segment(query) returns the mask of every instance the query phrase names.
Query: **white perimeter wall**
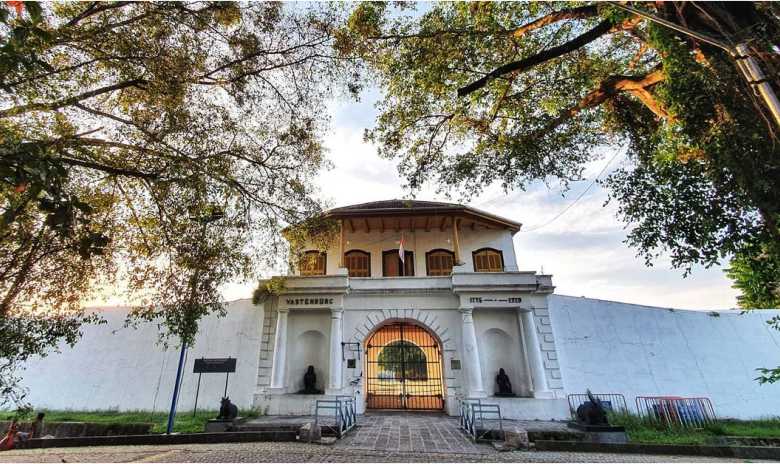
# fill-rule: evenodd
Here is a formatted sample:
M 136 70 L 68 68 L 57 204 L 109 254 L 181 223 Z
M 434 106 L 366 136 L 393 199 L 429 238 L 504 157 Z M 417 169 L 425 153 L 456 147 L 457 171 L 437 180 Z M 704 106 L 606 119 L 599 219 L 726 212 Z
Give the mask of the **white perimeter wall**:
M 564 387 L 568 394 L 583 392 L 587 388 L 600 393 L 622 393 L 633 411 L 635 397 L 657 395 L 710 397 L 718 417 L 756 418 L 780 415 L 780 385 L 759 385 L 755 380 L 757 367 L 775 367 L 780 365 L 780 333 L 767 325 L 766 320 L 780 313 L 776 310 L 763 310 L 741 315 L 739 311 L 701 311 L 673 310 L 591 299 L 553 295 L 549 300 L 549 308 L 558 351 Z
M 780 311 L 756 311 L 742 316 L 738 311 L 718 311 L 715 318 L 710 311 L 673 310 L 598 300 L 552 295 L 548 302 L 564 387 L 567 393 L 584 392 L 586 388 L 599 392 L 623 393 L 633 411 L 635 395 L 707 396 L 712 400 L 717 414 L 722 417 L 754 418 L 780 415 L 780 385 L 760 385 L 753 380 L 757 375 L 755 368 L 780 366 L 780 332 L 771 329 L 765 322 Z M 111 309 L 103 312 L 109 324 L 83 327 L 84 336 L 74 348 L 64 347 L 61 353 L 31 362 L 24 374 L 24 383 L 30 390 L 29 400 L 37 408 L 76 409 L 165 410 L 169 408 L 179 351 L 174 346 L 166 351 L 157 342 L 157 324 L 146 324 L 137 330 L 122 327 L 126 309 Z M 226 318 L 209 317 L 204 320 L 196 344 L 189 353 L 178 411 L 192 410 L 197 377 L 191 372 L 196 357 L 238 357 L 237 372 L 230 378 L 229 397 L 241 407 L 250 407 L 256 387 L 263 309 L 246 300 L 229 303 Z M 450 358 L 460 349 L 459 312 L 428 310 L 436 314 L 445 326 L 454 328 L 447 336 L 452 347 L 444 356 L 448 393 L 457 388 L 463 371 L 449 371 Z M 329 319 L 323 314 L 321 320 L 290 321 L 296 336 L 289 339 L 290 344 L 326 344 L 329 334 Z M 216 409 L 224 387 L 224 374 L 203 375 L 199 407 Z M 347 307 L 344 323 L 344 339 L 350 339 L 362 318 L 354 318 Z M 359 309 L 371 309 L 370 300 L 380 305 L 382 298 L 363 298 Z M 518 325 L 507 320 L 507 333 L 514 336 Z M 357 368 L 354 373 L 344 367 L 347 381 L 363 369 Z M 482 332 L 490 328 L 477 316 L 477 326 Z M 494 374 L 485 372 L 488 389 Z M 512 347 L 511 353 L 521 357 L 520 347 Z M 321 384 L 328 377 L 323 369 Z M 513 377 L 519 387 L 523 381 Z
M 127 308 L 114 308 L 100 311 L 109 324 L 83 326 L 83 338 L 72 348 L 63 345 L 61 352 L 33 360 L 23 373 L 24 385 L 29 388 L 28 401 L 36 408 L 93 410 L 102 409 L 165 411 L 169 410 L 180 350 L 173 345 L 167 350 L 157 343 L 158 333 L 157 323 L 147 323 L 136 329 L 122 327 L 127 312 Z M 239 407 L 251 407 L 257 377 L 258 359 L 263 312 L 262 306 L 254 307 L 248 299 L 229 303 L 226 317 L 209 316 L 202 320 L 195 345 L 189 350 L 178 407 L 179 412 L 192 410 L 198 376 L 192 373 L 195 357 L 236 357 L 237 361 L 236 373 L 230 375 L 228 395 Z M 225 385 L 225 374 L 203 374 L 197 408 L 217 410 Z

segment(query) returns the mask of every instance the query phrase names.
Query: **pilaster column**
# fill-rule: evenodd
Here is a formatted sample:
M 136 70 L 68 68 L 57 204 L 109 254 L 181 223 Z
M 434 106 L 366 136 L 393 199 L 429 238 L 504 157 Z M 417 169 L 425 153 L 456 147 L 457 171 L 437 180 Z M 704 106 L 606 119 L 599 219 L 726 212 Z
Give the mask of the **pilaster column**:
M 527 352 L 526 354 L 528 361 L 532 383 L 533 396 L 536 398 L 545 398 L 552 397 L 552 392 L 548 389 L 546 374 L 534 316 L 533 310 L 522 309 L 518 311 L 522 322 L 523 335 Z
M 468 397 L 477 398 L 482 398 L 487 396 L 483 386 L 481 365 L 478 350 L 477 340 L 472 313 L 474 308 L 468 307 L 462 307 L 458 309 L 462 315 L 462 330 L 464 363 L 466 370 L 468 381 L 468 389 L 467 393 Z
M 277 314 L 277 320 L 274 349 L 271 377 L 271 383 L 270 388 L 278 391 L 285 390 L 287 336 L 288 316 L 288 309 L 278 309 Z
M 327 394 L 340 394 L 342 387 L 342 366 L 343 362 L 342 351 L 342 324 L 343 308 L 331 308 L 330 354 L 329 377 L 329 384 Z

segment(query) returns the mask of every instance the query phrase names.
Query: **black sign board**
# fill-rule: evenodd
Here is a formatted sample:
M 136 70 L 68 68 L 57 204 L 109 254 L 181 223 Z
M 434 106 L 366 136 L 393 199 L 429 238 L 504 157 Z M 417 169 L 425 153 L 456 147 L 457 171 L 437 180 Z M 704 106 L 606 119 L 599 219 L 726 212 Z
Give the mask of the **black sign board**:
M 236 369 L 236 358 L 201 358 L 195 360 L 193 373 L 234 373 Z

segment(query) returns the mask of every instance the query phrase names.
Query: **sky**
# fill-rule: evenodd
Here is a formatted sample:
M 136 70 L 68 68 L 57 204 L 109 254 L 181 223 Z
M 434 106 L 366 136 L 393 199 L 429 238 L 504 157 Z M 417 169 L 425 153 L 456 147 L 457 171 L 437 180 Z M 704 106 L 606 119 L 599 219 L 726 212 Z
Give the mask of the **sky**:
M 574 184 L 568 192 L 539 183 L 533 184 L 525 191 L 504 192 L 499 187 L 490 187 L 466 204 L 523 223 L 523 229 L 514 238 L 519 268 L 551 274 L 558 294 L 673 308 L 710 310 L 736 307 L 736 292 L 720 267 L 708 268 L 698 267 L 685 279 L 682 270 L 672 269 L 668 257 L 657 258 L 653 267 L 646 267 L 643 259 L 623 242 L 626 236 L 625 225 L 617 219 L 615 204 L 604 205 L 607 198 L 606 192 L 592 180 L 606 167 L 606 173 L 618 166 L 623 158 L 623 149 L 610 147 L 604 149 L 604 158 L 587 166 L 583 181 Z M 368 91 L 360 101 L 333 100 L 329 106 L 332 119 L 331 129 L 323 140 L 333 167 L 317 177 L 322 196 L 335 207 L 378 200 L 408 197 L 409 192 L 404 190 L 394 161 L 379 158 L 375 147 L 363 140 L 364 129 L 372 127 L 377 113 L 373 105 L 380 94 L 376 91 Z M 250 297 L 254 283 L 228 285 L 223 293 L 228 300 Z M 420 200 L 449 201 L 442 195 L 435 194 L 435 185 L 428 185 L 414 197 Z M 581 199 L 571 206 L 580 194 Z

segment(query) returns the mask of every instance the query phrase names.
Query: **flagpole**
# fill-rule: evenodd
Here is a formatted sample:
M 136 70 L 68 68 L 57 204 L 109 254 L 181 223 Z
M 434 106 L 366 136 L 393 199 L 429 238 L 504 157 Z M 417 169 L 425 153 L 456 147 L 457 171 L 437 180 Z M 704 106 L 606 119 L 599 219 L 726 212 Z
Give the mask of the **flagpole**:
M 400 276 L 405 276 L 405 252 L 403 238 L 403 233 L 401 230 L 401 235 L 399 249 L 400 271 Z

